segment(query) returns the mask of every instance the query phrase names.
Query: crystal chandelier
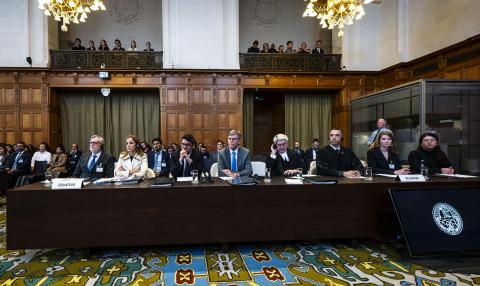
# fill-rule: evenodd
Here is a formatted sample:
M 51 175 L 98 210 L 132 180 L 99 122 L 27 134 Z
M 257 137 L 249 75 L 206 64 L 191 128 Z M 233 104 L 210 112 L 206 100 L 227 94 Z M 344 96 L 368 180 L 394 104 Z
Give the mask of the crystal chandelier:
M 365 13 L 363 6 L 362 0 L 303 0 L 308 3 L 302 17 L 315 17 L 320 20 L 321 27 L 324 28 L 332 29 L 337 25 L 339 30 L 338 37 L 343 37 L 344 33 L 343 30 L 344 26 L 353 24 L 353 20 L 360 20 Z
M 87 17 L 87 13 L 89 13 L 92 11 L 102 10 L 106 10 L 102 0 L 38 0 L 39 5 L 38 8 L 44 10 L 44 14 L 48 16 L 53 15 L 56 21 L 63 21 L 61 28 L 62 31 L 66 32 L 68 29 L 66 25 L 72 22 L 77 24 L 80 22 L 84 22 Z

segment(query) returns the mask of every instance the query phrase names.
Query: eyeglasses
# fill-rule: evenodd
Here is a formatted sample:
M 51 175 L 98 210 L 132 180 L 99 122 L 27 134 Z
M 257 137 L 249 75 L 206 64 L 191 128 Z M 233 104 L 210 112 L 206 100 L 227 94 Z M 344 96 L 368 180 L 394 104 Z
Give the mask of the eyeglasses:
M 99 142 L 95 142 L 91 141 L 90 143 L 89 141 L 90 145 L 95 144 L 93 145 L 98 144 L 102 144 Z
M 228 137 L 228 140 L 239 140 L 239 138 L 237 137 Z

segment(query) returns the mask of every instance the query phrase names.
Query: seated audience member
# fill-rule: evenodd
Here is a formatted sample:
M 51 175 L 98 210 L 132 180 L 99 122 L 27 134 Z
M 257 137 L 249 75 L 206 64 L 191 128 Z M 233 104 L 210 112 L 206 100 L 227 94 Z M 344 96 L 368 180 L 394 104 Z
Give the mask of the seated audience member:
M 48 165 L 47 171 L 51 171 L 53 179 L 54 178 L 58 178 L 62 173 L 65 174 L 67 173 L 67 165 L 68 157 L 66 153 L 65 152 L 65 148 L 63 145 L 59 144 L 56 148 L 55 154 L 52 156 L 50 161 Z
M 295 175 L 300 172 L 298 169 L 302 168 L 302 174 L 305 170 L 305 166 L 303 161 L 301 157 L 294 151 L 288 148 L 288 137 L 284 134 L 276 134 L 273 139 L 273 143 L 271 146 L 271 153 L 266 159 L 266 167 L 271 169 L 271 176 L 291 176 Z
M 438 173 L 445 174 L 454 174 L 455 171 L 452 166 L 447 156 L 440 148 L 439 143 L 439 139 L 436 133 L 428 132 L 421 135 L 419 141 L 419 145 L 417 149 L 410 152 L 408 157 L 408 161 L 410 166 L 410 170 L 415 173 L 420 173 L 420 169 L 423 160 L 423 165 L 428 168 L 429 174 L 434 174 Z
M 114 161 L 112 156 L 108 154 L 103 151 L 105 143 L 104 139 L 97 135 L 92 135 L 90 139 L 89 150 L 90 152 L 83 154 L 78 163 L 74 172 L 73 173 L 73 177 L 86 178 L 96 179 L 113 177 L 114 173 Z
M 218 156 L 220 151 L 224 149 L 224 142 L 222 140 L 218 140 L 216 144 L 216 149 L 211 155 L 211 159 L 213 163 L 217 163 L 218 161 Z
M 324 50 L 322 48 L 322 41 L 320 40 L 319 39 L 316 43 L 316 47 L 312 50 L 312 54 L 324 54 Z
M 25 148 L 26 144 L 22 141 L 18 141 L 15 147 L 16 152 L 12 154 L 13 162 L 11 168 L 7 171 L 8 177 L 8 184 L 10 188 L 15 186 L 15 184 L 19 176 L 22 176 L 30 173 L 31 169 L 32 154 L 26 151 Z
M 140 140 L 133 135 L 128 135 L 126 139 L 126 150 L 120 153 L 118 161 L 114 173 L 116 177 L 120 177 L 125 179 L 131 177 L 135 178 L 140 179 L 144 177 L 147 171 L 148 167 L 148 160 L 147 156 L 139 146 Z
M 249 48 L 248 48 L 247 52 L 250 53 L 259 53 L 260 51 L 260 49 L 258 47 L 258 41 L 256 40 L 251 44 L 253 45 Z
M 226 176 L 235 178 L 236 177 L 244 176 L 248 176 L 252 174 L 252 166 L 250 156 L 250 150 L 246 148 L 239 146 L 240 142 L 241 136 L 240 132 L 236 130 L 231 130 L 228 134 L 228 147 L 220 151 L 218 157 L 218 176 L 222 177 Z
M 320 148 L 320 143 L 318 138 L 313 138 L 312 143 L 312 147 L 305 151 L 305 153 L 303 159 L 307 168 L 310 168 L 310 165 L 312 161 L 316 161 L 318 157 L 318 153 Z
M 181 140 L 181 148 L 174 153 L 173 158 L 172 164 L 171 173 L 173 177 L 186 177 L 191 176 L 191 171 L 196 169 L 200 173 L 204 170 L 202 169 L 203 163 L 203 158 L 199 150 L 196 149 L 196 142 L 193 136 L 188 134 L 183 136 Z
M 202 144 L 201 148 L 200 146 L 200 151 L 202 155 L 203 159 L 203 166 L 202 166 L 204 171 L 210 172 L 211 167 L 213 164 L 211 157 L 211 154 L 209 153 L 207 148 L 206 145 Z
M 381 118 L 380 117 L 377 121 L 377 129 L 372 132 L 367 141 L 367 144 L 371 147 L 376 140 L 379 133 L 379 132 L 384 131 L 388 131 L 392 132 L 390 130 L 386 128 L 387 121 L 385 119 Z
M 144 141 L 140 143 L 140 145 L 144 153 L 148 155 L 152 150 L 151 146 L 146 142 Z
M 7 154 L 6 149 L 4 145 L 0 145 L 0 171 L 4 171 L 7 170 L 7 166 L 9 165 L 9 154 Z
M 269 47 L 268 43 L 264 43 L 263 46 L 263 50 L 262 48 L 261 53 L 268 53 Z
M 176 151 L 180 149 L 178 145 L 179 144 L 173 143 L 170 145 L 172 146 L 174 151 Z
M 121 41 L 119 39 L 115 39 L 114 44 L 114 48 L 111 50 L 116 51 L 125 51 L 125 50 L 121 45 Z
M 98 50 L 107 51 L 109 51 L 110 50 L 108 46 L 108 45 L 104 39 L 100 40 L 100 42 Z
M 169 176 L 170 170 L 170 163 L 171 159 L 168 155 L 166 151 L 162 150 L 162 140 L 159 138 L 154 138 L 152 141 L 153 150 L 148 155 L 148 167 L 152 169 L 155 173 L 155 177 L 164 176 Z
M 268 48 L 268 53 L 277 53 L 277 51 L 275 47 L 275 45 L 273 42 L 270 46 L 269 50 Z
M 16 152 L 15 151 L 15 150 L 13 145 L 9 144 L 7 144 L 6 146 L 5 144 L 5 149 L 7 154 L 10 155 Z
M 306 42 L 302 42 L 297 52 L 298 53 L 310 53 L 310 49 L 307 48 L 307 46 Z
M 167 157 L 171 164 L 172 161 L 173 163 L 173 155 L 175 152 L 175 150 L 173 146 L 171 145 L 170 144 L 167 148 Z
M 131 39 L 131 44 L 130 48 L 127 49 L 127 51 L 138 51 L 137 44 L 136 46 L 136 41 L 132 40 Z
M 284 45 L 280 45 L 278 49 L 278 53 L 280 53 L 284 54 L 285 52 L 285 50 Z
M 305 155 L 305 151 L 301 148 L 301 142 L 297 140 L 295 141 L 294 142 L 294 150 L 302 159 L 302 161 Z M 306 165 L 307 169 L 309 166 L 310 165 Z
M 88 46 L 87 50 L 92 51 L 96 50 L 95 44 L 94 41 L 90 40 L 89 43 L 89 48 Z
M 151 48 L 151 44 L 150 42 L 146 42 L 145 45 L 145 49 L 142 51 L 155 51 L 153 50 L 155 49 Z
M 74 45 L 72 46 L 72 50 L 85 50 L 85 47 L 81 45 L 81 40 L 78 38 L 77 37 L 74 41 Z
M 74 172 L 77 164 L 80 159 L 82 155 L 82 151 L 79 150 L 78 144 L 74 143 L 73 143 L 71 147 L 71 150 L 68 155 L 68 167 L 70 174 Z
M 203 146 L 203 143 L 198 143 L 196 148 L 198 148 L 196 149 L 200 151 Z
M 41 142 L 39 145 L 39 150 L 35 152 L 31 160 L 31 171 L 34 171 L 35 162 L 40 161 L 46 162 L 44 166 L 45 166 L 50 162 L 52 154 L 48 151 L 49 147 L 47 143 L 45 142 Z
M 293 41 L 287 41 L 285 52 L 285 54 L 291 54 L 295 53 L 295 50 L 293 48 Z
M 351 177 L 360 176 L 364 170 L 362 163 L 349 147 L 347 148 L 340 145 L 343 135 L 341 130 L 337 129 L 332 129 L 329 134 L 329 145 L 319 150 L 316 162 L 317 170 L 317 174 L 322 175 L 335 176 L 342 177 L 340 176 Z
M 398 153 L 396 150 L 394 138 L 393 134 L 389 131 L 381 131 L 378 135 L 376 140 L 374 144 L 367 152 L 367 158 L 368 166 L 372 168 L 373 173 L 386 174 L 391 174 L 400 175 L 409 174 L 409 168 L 402 168 L 399 157 Z

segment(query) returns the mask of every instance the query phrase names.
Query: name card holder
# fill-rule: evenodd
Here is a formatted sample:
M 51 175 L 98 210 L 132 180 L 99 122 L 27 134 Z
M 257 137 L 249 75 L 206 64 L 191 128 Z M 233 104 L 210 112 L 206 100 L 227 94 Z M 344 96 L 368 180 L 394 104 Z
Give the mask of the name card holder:
M 426 182 L 425 177 L 420 174 L 416 174 L 412 175 L 398 175 L 398 178 L 397 176 L 396 180 L 400 180 L 402 182 Z
M 54 179 L 52 183 L 52 188 L 53 190 L 72 189 L 81 189 L 82 185 L 83 179 L 64 179 L 56 180 Z

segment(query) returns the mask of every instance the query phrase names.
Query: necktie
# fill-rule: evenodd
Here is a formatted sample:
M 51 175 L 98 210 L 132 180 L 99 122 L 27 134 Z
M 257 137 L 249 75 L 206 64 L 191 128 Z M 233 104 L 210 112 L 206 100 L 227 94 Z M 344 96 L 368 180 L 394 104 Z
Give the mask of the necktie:
M 231 169 L 232 172 L 236 172 L 237 170 L 237 165 L 236 152 L 234 151 L 232 151 Z
M 183 177 L 187 176 L 186 175 L 186 159 L 183 159 Z
M 96 155 L 92 155 L 92 159 L 88 167 L 89 171 L 92 171 L 95 165 L 95 160 L 96 162 L 95 158 L 98 156 Z
M 21 156 L 23 152 L 19 152 L 16 157 L 14 163 L 12 167 L 14 169 L 16 169 L 17 164 L 19 159 Z
M 160 169 L 158 165 L 158 158 L 159 152 L 155 152 L 155 158 L 154 167 L 155 165 L 154 169 L 156 170 Z

